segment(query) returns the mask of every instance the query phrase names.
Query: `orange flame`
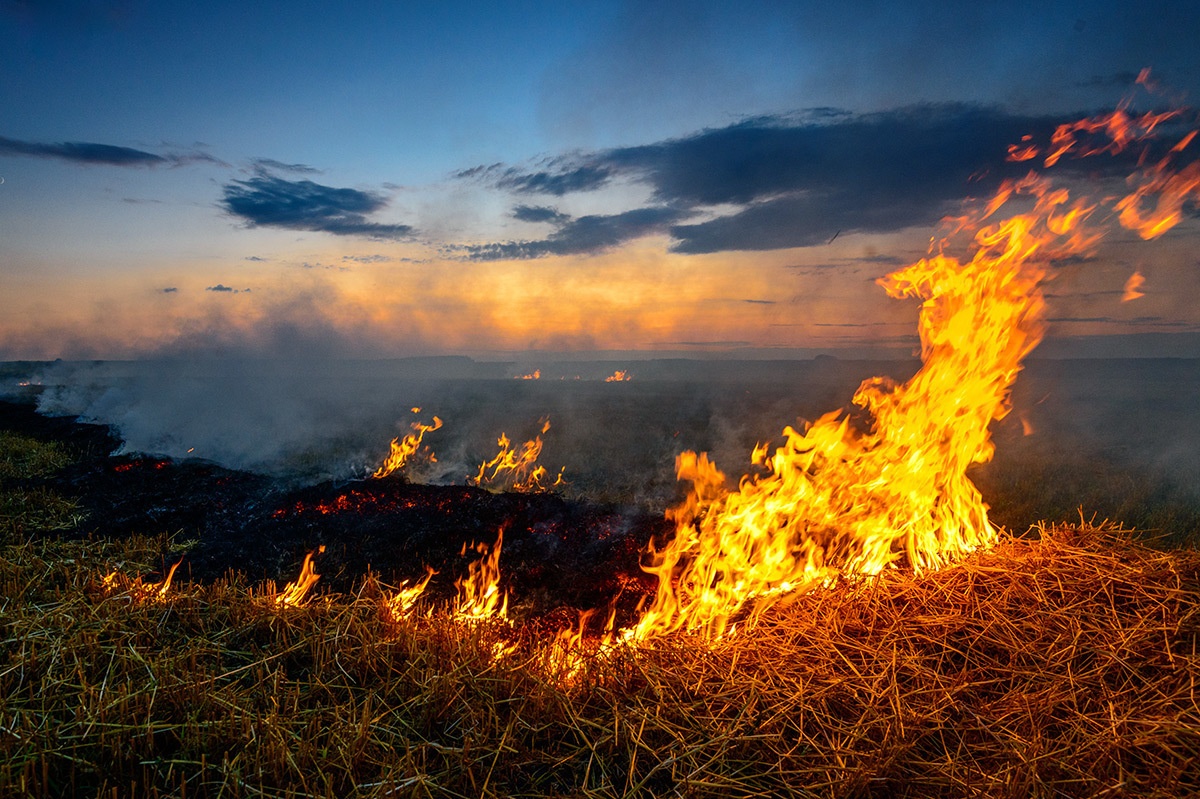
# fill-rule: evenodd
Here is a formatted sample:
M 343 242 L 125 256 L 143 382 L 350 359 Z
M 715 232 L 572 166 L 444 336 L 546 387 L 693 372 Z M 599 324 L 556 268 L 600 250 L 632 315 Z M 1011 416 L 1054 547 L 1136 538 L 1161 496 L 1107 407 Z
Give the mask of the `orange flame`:
M 532 372 L 527 374 L 517 376 L 513 379 L 528 380 L 538 380 L 541 378 L 541 374 L 540 369 L 536 369 Z
M 298 607 L 303 603 L 309 591 L 320 578 L 312 564 L 313 555 L 325 552 L 325 546 L 321 545 L 316 552 L 307 553 L 302 564 L 300 574 L 296 581 L 288 583 L 283 590 L 273 597 L 273 602 L 276 607 Z
M 724 475 L 703 453 L 683 452 L 677 459 L 678 476 L 693 483 L 687 500 L 667 512 L 676 525 L 676 535 L 662 551 L 651 551 L 647 570 L 660 580 L 653 602 L 629 637 L 642 638 L 683 629 L 715 639 L 729 632 L 736 616 L 745 608 L 751 617 L 781 594 L 905 564 L 918 573 L 938 568 L 968 552 L 994 544 L 998 536 L 979 492 L 965 474 L 972 464 L 988 461 L 994 452 L 988 425 L 1009 412 L 1009 393 L 1024 358 L 1040 341 L 1044 331 L 1043 283 L 1050 260 L 1091 251 L 1104 234 L 1084 226 L 1099 205 L 1071 199 L 1069 192 L 1033 172 L 1021 180 L 1005 182 L 987 206 L 952 221 L 951 232 L 931 249 L 930 255 L 878 281 L 892 297 L 922 299 L 919 321 L 922 367 L 905 385 L 877 377 L 864 382 L 852 400 L 870 415 L 861 430 L 840 410 L 825 415 L 801 432 L 787 426 L 784 444 L 769 455 L 765 444 L 752 454 L 762 473 L 743 476 L 737 490 L 728 490 Z M 1178 147 L 1160 163 L 1133 176 L 1134 190 L 1115 204 L 1121 224 L 1156 236 L 1176 221 L 1181 203 L 1197 194 L 1196 183 L 1178 176 L 1200 174 L 1195 163 L 1176 174 L 1166 170 Z M 1075 133 L 1105 134 L 1109 144 L 1088 143 L 1084 153 L 1115 152 L 1145 138 L 1175 112 L 1132 117 L 1122 108 L 1113 114 L 1064 126 L 1055 131 L 1047 166 L 1080 145 Z M 1033 209 L 999 219 L 998 213 L 1017 197 L 1033 198 Z M 966 260 L 945 254 L 963 234 L 969 236 Z M 1151 215 L 1129 211 L 1152 199 L 1158 203 Z
M 542 483 L 548 473 L 544 466 L 537 463 L 543 447 L 542 435 L 550 429 L 549 419 L 542 419 L 541 433 L 531 440 L 525 442 L 519 450 L 514 450 L 511 442 L 503 432 L 497 441 L 500 449 L 495 457 L 482 463 L 476 476 L 468 479 L 470 483 L 477 486 L 493 488 L 500 491 L 537 492 L 548 490 Z M 562 468 L 549 489 L 564 484 Z
M 1125 284 L 1121 301 L 1126 302 L 1134 300 L 1145 296 L 1143 291 L 1139 291 L 1145 282 L 1144 276 L 1136 270 L 1128 279 Z
M 441 428 L 444 422 L 438 417 L 434 415 L 432 424 L 425 424 L 413 421 L 410 426 L 413 432 L 406 435 L 403 439 L 395 438 L 391 441 L 389 454 L 382 465 L 372 474 L 373 478 L 383 478 L 401 469 L 420 451 L 424 434 Z M 427 447 L 424 452 L 426 459 L 430 462 L 436 462 L 436 457 Z M 412 408 L 414 413 L 419 412 L 420 408 Z
M 632 380 L 632 378 L 625 370 L 616 370 L 613 375 L 605 378 L 605 382 L 624 382 Z
M 392 592 L 383 596 L 380 603 L 381 612 L 386 620 L 394 624 L 398 623 L 410 614 L 418 598 L 422 595 L 430 580 L 436 573 L 432 568 L 426 567 L 426 576 L 410 586 L 410 581 L 404 581 Z
M 500 591 L 500 577 L 499 560 L 503 538 L 503 530 L 501 527 L 495 544 L 491 546 L 484 543 L 477 543 L 470 548 L 482 556 L 469 565 L 467 577 L 456 580 L 457 601 L 454 615 L 461 618 L 478 620 L 496 617 L 503 619 L 507 618 L 508 593 Z M 466 556 L 468 547 L 464 542 L 460 555 Z
M 600 657 L 612 651 L 615 643 L 614 629 L 615 615 L 615 608 L 609 608 L 606 621 L 600 639 L 589 647 L 585 637 L 585 631 L 591 619 L 600 612 L 598 608 L 581 612 L 577 625 L 560 630 L 542 655 L 542 664 L 545 671 L 563 683 L 569 685 L 575 681 L 590 658 Z
M 114 569 L 102 578 L 102 584 L 106 592 L 111 593 L 122 591 L 134 602 L 165 602 L 175 572 L 182 563 L 182 558 L 170 567 L 162 582 L 144 583 L 140 576 L 131 580 Z

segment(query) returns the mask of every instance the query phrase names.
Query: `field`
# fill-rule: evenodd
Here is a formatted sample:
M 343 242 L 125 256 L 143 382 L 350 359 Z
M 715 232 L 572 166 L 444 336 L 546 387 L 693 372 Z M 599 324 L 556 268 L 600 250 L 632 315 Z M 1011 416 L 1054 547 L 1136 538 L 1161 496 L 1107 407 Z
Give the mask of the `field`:
M 0 432 L 0 794 L 19 796 L 813 796 L 1179 796 L 1200 793 L 1200 714 L 1195 683 L 1200 671 L 1200 555 L 1183 545 L 1195 538 L 1196 506 L 1186 488 L 1147 468 L 1144 480 L 1084 447 L 1038 459 L 1038 445 L 1006 428 L 996 435 L 1025 458 L 999 464 L 978 477 L 998 515 L 1042 514 L 1055 521 L 938 573 L 917 578 L 902 571 L 790 598 L 716 646 L 683 636 L 602 649 L 590 638 L 581 670 L 565 669 L 552 655 L 553 620 L 464 623 L 431 601 L 399 621 L 382 612 L 380 597 L 387 587 L 365 573 L 348 591 L 321 591 L 302 607 L 278 607 L 266 600 L 267 588 L 239 576 L 174 584 L 161 601 L 140 598 L 136 577 L 161 573 L 166 555 L 185 552 L 192 543 L 175 532 L 94 537 L 76 499 L 54 491 L 52 476 L 86 455 L 70 440 Z M 1091 498 L 1159 522 L 1155 540 L 1100 520 L 1067 522 Z M 130 578 L 113 585 L 104 580 L 114 569 Z

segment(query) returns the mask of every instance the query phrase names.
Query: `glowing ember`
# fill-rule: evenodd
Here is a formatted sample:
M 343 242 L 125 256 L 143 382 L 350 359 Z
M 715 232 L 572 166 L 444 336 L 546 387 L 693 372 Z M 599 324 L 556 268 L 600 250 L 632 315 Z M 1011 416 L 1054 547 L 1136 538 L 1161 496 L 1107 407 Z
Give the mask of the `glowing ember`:
M 703 453 L 685 452 L 677 458 L 678 477 L 692 482 L 689 498 L 667 513 L 676 525 L 676 536 L 646 569 L 659 578 L 657 595 L 631 636 L 638 639 L 683 628 L 719 639 L 743 608 L 753 614 L 785 592 L 831 582 L 843 575 L 869 575 L 902 563 L 918 572 L 934 569 L 998 539 L 979 492 L 965 474 L 969 466 L 992 458 L 989 422 L 1007 415 L 1010 389 L 1025 357 L 1041 340 L 1044 329 L 1043 283 L 1052 260 L 1091 252 L 1103 233 L 1084 226 L 1102 204 L 1073 200 L 1068 192 L 1032 171 L 1023 179 L 1005 182 L 987 205 L 951 221 L 950 233 L 931 247 L 929 256 L 878 281 L 892 297 L 922 299 L 919 322 L 922 368 L 902 386 L 882 377 L 864 381 L 852 401 L 870 414 L 864 430 L 859 430 L 842 411 L 827 414 L 801 432 L 787 426 L 783 445 L 770 454 L 764 444 L 752 456 L 762 473 L 744 476 L 735 492 L 726 488 L 725 476 Z M 1189 133 L 1162 160 L 1130 177 L 1133 191 L 1111 205 L 1123 225 L 1146 237 L 1158 236 L 1177 221 L 1184 203 L 1200 196 L 1200 167 L 1195 163 L 1173 172 L 1170 163 L 1194 138 Z M 1135 142 L 1144 142 L 1175 113 L 1132 116 L 1124 105 L 1113 114 L 1058 127 L 1044 163 L 1049 166 L 1064 157 L 1118 152 Z M 1028 139 L 1010 153 L 1015 160 L 1029 160 L 1042 151 Z M 965 248 L 966 260 L 945 254 Z
M 1125 283 L 1121 301 L 1126 302 L 1134 300 L 1145 296 L 1141 289 L 1145 282 L 1144 276 L 1139 272 L 1135 271 Z
M 614 374 L 605 378 L 605 382 L 624 382 L 632 380 L 632 377 L 625 370 L 616 370 Z
M 427 571 L 425 577 L 410 586 L 410 581 L 406 581 L 400 584 L 395 591 L 384 595 L 381 601 L 381 610 L 385 619 L 392 623 L 398 623 L 409 615 L 417 600 L 423 593 L 430 580 L 437 573 L 432 569 L 427 567 Z
M 525 442 L 519 450 L 514 450 L 508 437 L 503 432 L 498 439 L 499 451 L 495 457 L 482 463 L 476 476 L 468 479 L 471 484 L 500 491 L 537 492 L 549 490 L 543 483 L 548 473 L 544 466 L 537 463 L 543 447 L 542 435 L 550 429 L 549 419 L 542 419 L 541 433 L 531 440 Z M 564 484 L 562 468 L 549 488 Z
M 302 565 L 300 574 L 296 581 L 288 583 L 284 589 L 272 598 L 274 605 L 279 608 L 290 607 L 298 607 L 303 603 L 308 592 L 315 584 L 320 579 L 312 564 L 313 555 L 325 552 L 325 546 L 321 545 L 317 551 L 306 554 Z
M 503 538 L 503 529 L 500 529 L 496 542 L 493 547 L 481 542 L 469 548 L 481 556 L 469 565 L 467 576 L 456 581 L 457 598 L 455 616 L 466 619 L 480 620 L 490 618 L 507 619 L 508 593 L 500 591 L 500 577 L 499 560 Z M 464 542 L 460 555 L 466 556 L 468 547 Z
M 443 423 L 439 417 L 434 415 L 432 425 L 414 421 L 410 426 L 413 431 L 402 438 L 395 438 L 391 441 L 389 454 L 382 465 L 371 475 L 375 478 L 382 478 L 401 470 L 412 459 L 419 454 L 428 462 L 436 462 L 436 458 L 428 447 L 422 448 L 422 441 L 425 433 L 440 429 Z M 420 408 L 412 408 L 414 413 L 420 412 Z

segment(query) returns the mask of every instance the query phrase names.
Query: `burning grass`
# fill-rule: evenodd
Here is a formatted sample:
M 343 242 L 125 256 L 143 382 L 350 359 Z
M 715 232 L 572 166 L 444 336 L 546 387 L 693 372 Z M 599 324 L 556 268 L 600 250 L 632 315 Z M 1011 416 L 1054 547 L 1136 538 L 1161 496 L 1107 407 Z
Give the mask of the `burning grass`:
M 569 682 L 541 664 L 552 631 L 417 612 L 401 620 L 380 611 L 387 592 L 369 578 L 354 595 L 317 594 L 304 608 L 273 608 L 236 576 L 204 586 L 177 579 L 164 601 L 149 603 L 103 589 L 106 572 L 162 572 L 163 539 L 136 536 L 124 541 L 34 541 L 6 546 L 0 556 L 0 763 L 0 792 L 5 795 L 238 796 L 751 796 L 1180 796 L 1200 791 L 1200 713 L 1194 687 L 1200 668 L 1200 555 L 1190 551 L 1157 552 L 1110 525 L 1048 529 L 1040 541 L 1011 541 L 919 580 L 902 571 L 801 595 L 712 647 L 690 636 L 672 636 L 592 660 Z

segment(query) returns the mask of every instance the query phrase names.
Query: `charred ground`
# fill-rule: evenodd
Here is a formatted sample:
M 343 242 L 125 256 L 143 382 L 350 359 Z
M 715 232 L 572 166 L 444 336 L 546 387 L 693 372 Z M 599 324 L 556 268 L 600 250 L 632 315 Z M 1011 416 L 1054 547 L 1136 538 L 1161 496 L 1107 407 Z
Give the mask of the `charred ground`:
M 639 558 L 652 536 L 670 533 L 665 519 L 635 509 L 568 499 L 552 494 L 493 493 L 475 487 L 418 485 L 397 477 L 323 483 L 296 488 L 276 479 L 197 460 L 178 460 L 134 454 L 114 454 L 122 442 L 109 428 L 67 418 L 41 416 L 30 403 L 0 402 L 0 428 L 41 440 L 61 442 L 79 457 L 76 462 L 50 477 L 24 481 L 27 487 L 45 487 L 77 503 L 81 522 L 61 535 L 118 538 L 135 534 L 170 534 L 175 550 L 185 550 L 179 575 L 207 583 L 236 570 L 253 582 L 292 580 L 305 554 L 324 546 L 315 563 L 323 589 L 350 593 L 369 571 L 388 584 L 420 577 L 428 566 L 438 572 L 430 586 L 433 595 L 453 596 L 453 583 L 477 555 L 462 548 L 480 542 L 492 544 L 503 529 L 502 582 L 511 589 L 514 606 L 535 617 L 562 607 L 592 608 L 615 601 L 628 610 L 653 584 L 639 569 Z M 180 555 L 163 551 L 163 570 Z

